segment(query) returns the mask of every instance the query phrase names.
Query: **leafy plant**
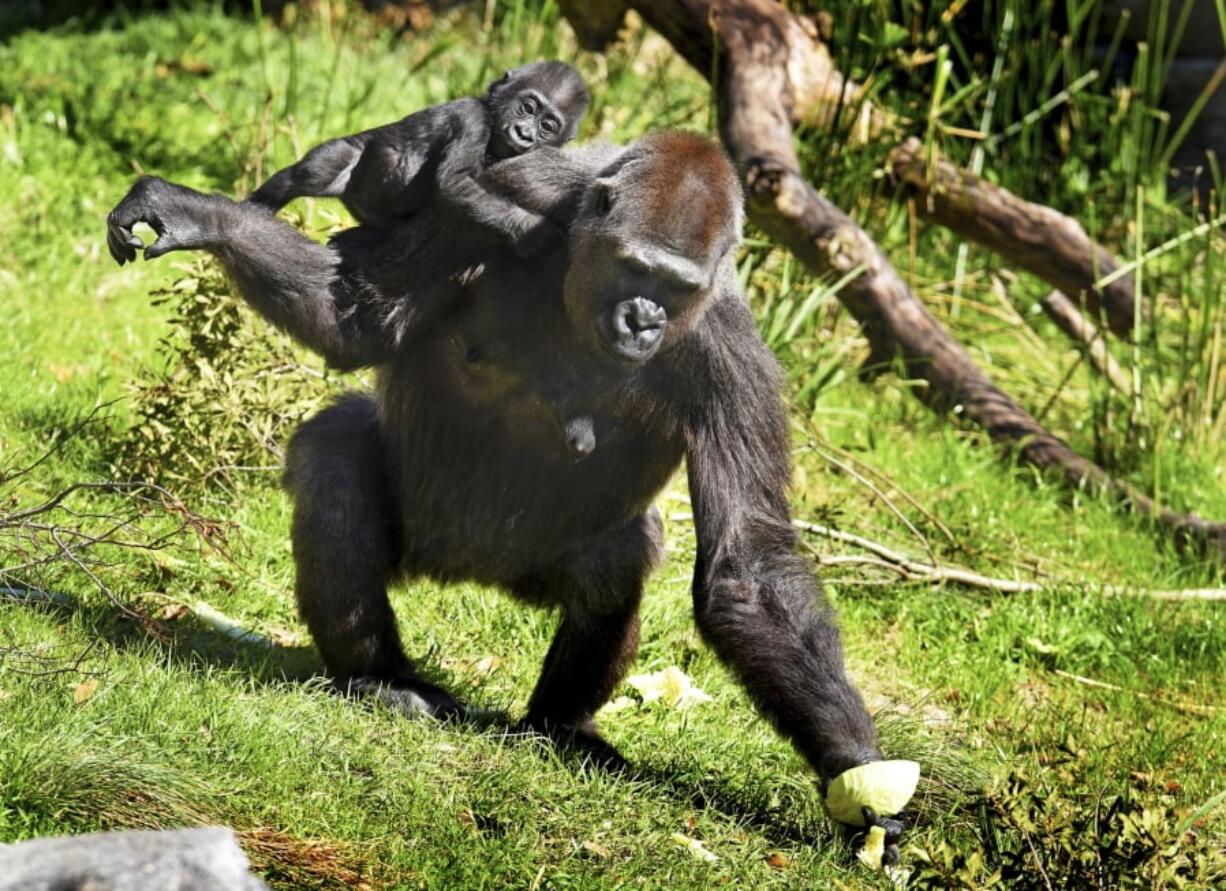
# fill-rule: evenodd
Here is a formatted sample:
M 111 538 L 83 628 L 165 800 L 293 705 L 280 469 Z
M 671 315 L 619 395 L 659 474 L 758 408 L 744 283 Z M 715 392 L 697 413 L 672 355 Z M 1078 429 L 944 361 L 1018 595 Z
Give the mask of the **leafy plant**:
M 123 477 L 165 482 L 207 484 L 232 481 L 234 471 L 278 464 L 281 445 L 294 425 L 320 406 L 329 391 L 323 371 L 302 363 L 288 339 L 256 321 L 230 294 L 222 274 L 203 260 L 196 260 L 187 276 L 156 292 L 155 304 L 171 306 L 170 332 L 159 345 L 166 360 L 164 369 L 152 371 L 131 386 L 134 420 L 124 434 L 113 469 Z
M 1170 795 L 1147 796 L 1144 802 L 1129 788 L 1121 794 L 1104 795 L 1085 790 L 1041 786 L 1015 773 L 1000 791 L 983 802 L 980 811 L 980 848 L 974 849 L 941 841 L 914 851 L 916 868 L 907 887 L 921 888 L 1102 889 L 1218 888 L 1226 878 L 1226 853 L 1221 838 L 1204 831 L 1200 821 L 1177 812 Z

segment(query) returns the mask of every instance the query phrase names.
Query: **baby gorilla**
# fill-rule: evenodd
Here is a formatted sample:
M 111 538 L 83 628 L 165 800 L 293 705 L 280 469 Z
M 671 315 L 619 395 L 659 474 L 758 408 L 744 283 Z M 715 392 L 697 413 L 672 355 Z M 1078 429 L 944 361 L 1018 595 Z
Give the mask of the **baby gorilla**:
M 297 196 L 338 197 L 363 225 L 385 228 L 417 212 L 433 200 L 444 201 L 467 218 L 506 238 L 519 256 L 537 255 L 560 234 L 547 219 L 486 190 L 477 179 L 488 164 L 547 146 L 559 146 L 572 139 L 591 99 L 584 83 L 573 67 L 558 61 L 538 61 L 507 72 L 480 98 L 468 97 L 416 112 L 394 123 L 323 143 L 292 165 L 276 173 L 250 197 L 252 202 L 276 211 Z

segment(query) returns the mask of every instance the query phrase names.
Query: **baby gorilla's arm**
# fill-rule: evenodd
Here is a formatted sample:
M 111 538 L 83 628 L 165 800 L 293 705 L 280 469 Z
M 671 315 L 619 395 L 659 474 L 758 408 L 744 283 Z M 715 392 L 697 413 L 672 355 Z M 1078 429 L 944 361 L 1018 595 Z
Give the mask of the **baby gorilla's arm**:
M 478 101 L 457 106 L 452 129 L 457 135 L 447 146 L 437 169 L 436 184 L 440 203 L 481 226 L 496 233 L 508 241 L 517 254 L 525 258 L 537 256 L 562 239 L 562 231 L 546 218 L 488 190 L 478 179 L 483 170 L 490 133 L 489 124 L 483 107 Z

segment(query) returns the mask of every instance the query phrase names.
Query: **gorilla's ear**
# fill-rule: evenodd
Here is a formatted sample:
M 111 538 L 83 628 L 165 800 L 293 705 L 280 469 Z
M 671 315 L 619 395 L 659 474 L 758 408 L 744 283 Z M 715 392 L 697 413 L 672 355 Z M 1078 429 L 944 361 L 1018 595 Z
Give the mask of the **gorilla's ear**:
M 503 74 L 489 85 L 487 92 L 492 93 L 508 84 L 512 76 L 512 71 L 509 69 L 504 70 Z

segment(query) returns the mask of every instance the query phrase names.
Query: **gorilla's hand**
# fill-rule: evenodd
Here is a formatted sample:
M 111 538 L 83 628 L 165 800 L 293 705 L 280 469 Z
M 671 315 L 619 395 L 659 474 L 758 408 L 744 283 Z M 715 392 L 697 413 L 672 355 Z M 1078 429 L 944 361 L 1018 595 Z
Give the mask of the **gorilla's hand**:
M 111 255 L 120 265 L 135 260 L 137 249 L 144 248 L 145 259 L 152 259 L 174 250 L 202 248 L 207 246 L 213 215 L 209 211 L 223 199 L 205 194 L 155 177 L 142 177 L 107 217 L 107 242 Z M 147 247 L 132 231 L 134 225 L 141 222 L 149 224 L 159 237 Z
M 909 815 L 905 810 L 889 817 L 877 815 L 872 809 L 865 806 L 862 810 L 866 828 L 878 826 L 885 830 L 885 848 L 882 861 L 886 865 L 895 865 L 899 862 L 900 854 L 898 844 L 907 825 Z

